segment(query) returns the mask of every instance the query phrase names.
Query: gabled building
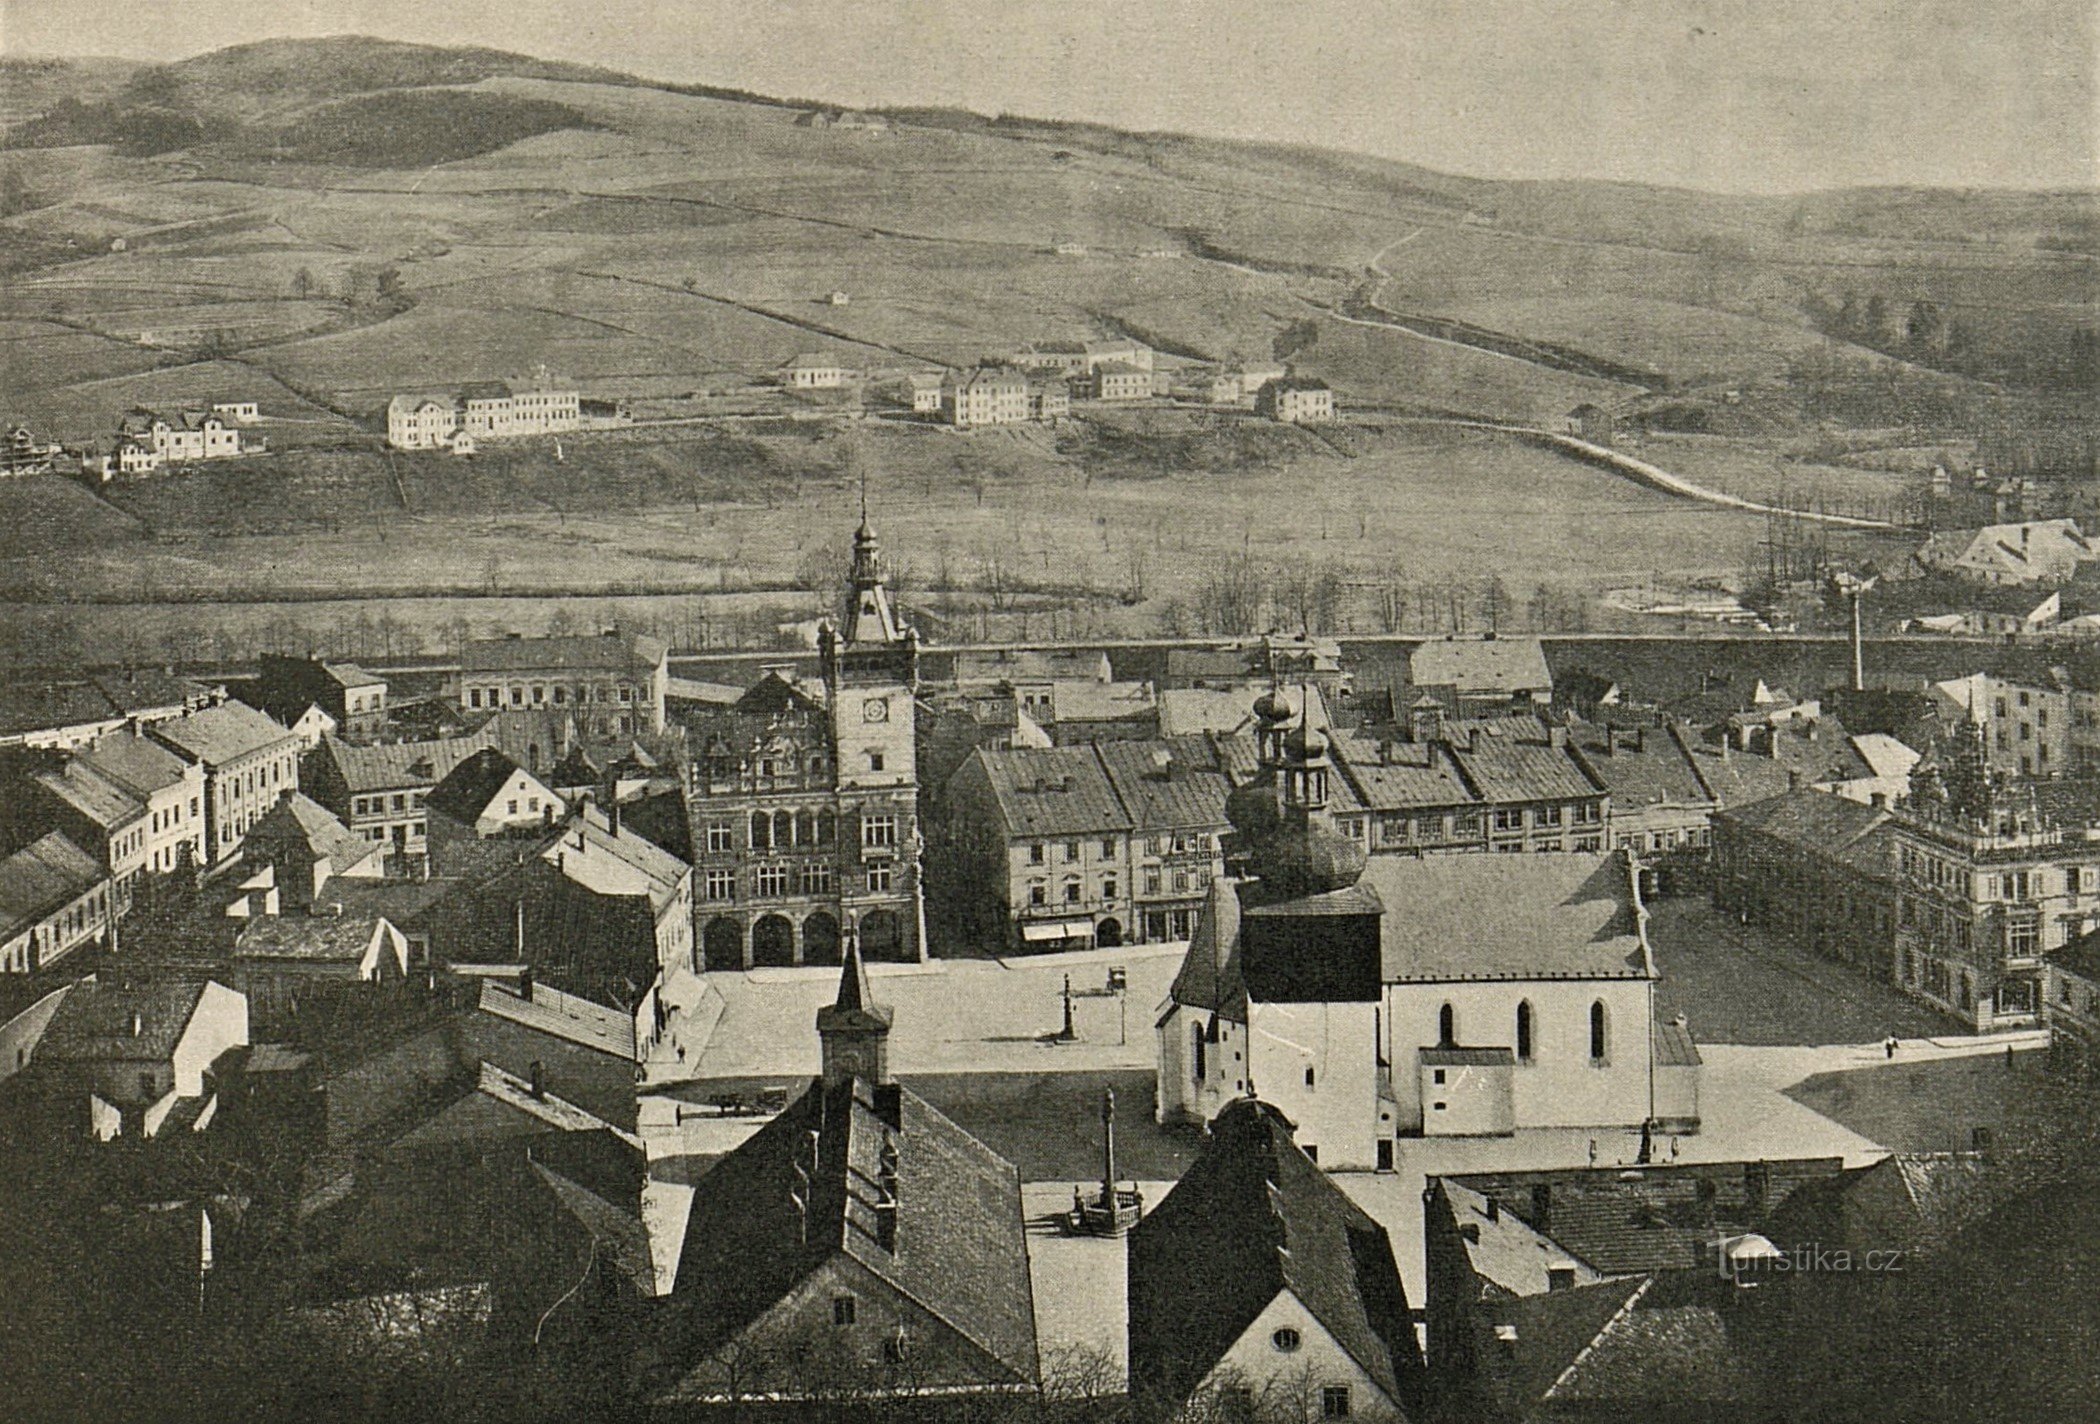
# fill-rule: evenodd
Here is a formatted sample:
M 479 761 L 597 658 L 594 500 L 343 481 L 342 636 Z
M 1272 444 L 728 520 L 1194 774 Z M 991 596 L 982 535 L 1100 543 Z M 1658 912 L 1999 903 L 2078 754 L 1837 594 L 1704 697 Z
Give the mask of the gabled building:
M 117 1137 L 153 1137 L 164 1131 L 191 1131 L 206 1128 L 216 1104 L 215 1073 L 229 1053 L 250 1043 L 246 998 L 234 990 L 214 981 L 147 978 L 132 981 L 92 979 L 70 989 L 46 1028 L 31 1064 L 35 1091 L 61 1129 L 84 1131 L 103 1142 Z
M 317 707 L 331 724 L 325 729 L 351 737 L 366 736 L 381 729 L 386 722 L 388 682 L 353 663 L 263 654 L 255 697 L 256 704 L 287 726 L 297 729 L 301 719 Z M 318 732 L 304 741 L 308 751 L 319 744 Z
M 949 423 L 959 428 L 1024 423 L 1029 420 L 1029 379 L 1023 371 L 1010 367 L 988 366 L 966 371 L 950 372 L 944 383 L 942 394 L 942 413 Z
M 2074 519 L 2066 518 L 1991 525 L 1971 530 L 1950 530 L 1933 534 L 1912 556 L 1913 573 L 1946 573 L 1988 584 L 2060 584 L 2070 582 L 2083 568 L 2100 560 L 2100 548 L 2085 536 Z
M 144 807 L 144 819 L 135 829 L 143 834 L 142 844 L 128 844 L 123 862 L 129 871 L 120 873 L 114 860 L 109 867 L 122 880 L 128 872 L 163 874 L 206 863 L 205 778 L 202 765 L 184 759 L 150 737 L 126 729 L 96 738 L 65 767 L 66 778 L 106 784 Z
M 107 869 L 62 834 L 54 830 L 0 861 L 0 973 L 33 974 L 90 943 L 107 943 L 124 904 Z
M 237 934 L 231 956 L 235 985 L 247 998 L 256 1032 L 272 1035 L 292 1034 L 310 1018 L 401 990 L 409 971 L 409 944 L 401 930 L 380 914 L 341 914 L 341 906 L 322 906 L 311 911 L 250 917 Z
M 360 745 L 329 735 L 302 762 L 303 789 L 364 839 L 388 846 L 389 855 L 398 860 L 412 860 L 426 855 L 429 817 L 425 802 L 431 790 L 462 761 L 495 743 L 498 729 L 487 723 L 472 733 L 423 741 Z
M 341 820 L 304 793 L 294 791 L 282 797 L 247 833 L 242 854 L 251 865 L 273 865 L 283 907 L 303 912 L 331 882 L 380 880 L 385 874 L 386 846 L 352 831 Z
M 425 797 L 432 856 L 441 872 L 446 870 L 443 859 L 446 838 L 483 839 L 511 832 L 550 829 L 569 809 L 555 791 L 496 747 L 484 747 L 461 760 Z
M 646 635 L 623 636 L 611 630 L 599 636 L 517 637 L 471 642 L 462 650 L 458 705 L 468 713 L 554 709 L 572 715 L 582 736 L 594 741 L 663 731 L 668 677 L 668 648 L 662 641 Z
M 233 457 L 243 453 L 244 445 L 237 421 L 210 409 L 187 408 L 165 412 L 138 408 L 122 419 L 118 434 L 149 443 L 165 464 Z
M 812 353 L 803 353 L 797 355 L 781 368 L 780 377 L 782 385 L 790 389 L 835 389 L 845 385 L 849 376 L 848 368 L 836 358 Z
M 1325 382 L 1311 377 L 1287 376 L 1263 384 L 1255 394 L 1256 410 L 1274 420 L 1287 423 L 1317 423 L 1330 421 L 1336 417 L 1335 393 Z
M 1127 1286 L 1130 1390 L 1139 1407 L 1163 1417 L 1269 1417 L 1402 1420 L 1421 1398 L 1422 1366 L 1407 1301 L 1385 1230 L 1344 1195 L 1293 1140 L 1293 1125 L 1274 1104 L 1244 1096 L 1230 1103 L 1215 1119 L 1201 1155 L 1160 1204 L 1130 1231 Z
M 1122 360 L 1106 360 L 1092 366 L 1090 394 L 1097 400 L 1120 402 L 1146 399 L 1152 395 L 1152 373 Z
M 1409 654 L 1410 698 L 1425 692 L 1436 696 L 1453 716 L 1467 718 L 1540 712 L 1551 705 L 1554 684 L 1539 639 L 1504 637 L 1491 634 L 1475 639 L 1453 635 L 1423 642 Z
M 387 442 L 392 448 L 408 450 L 443 448 L 451 446 L 459 428 L 459 410 L 455 397 L 445 394 L 405 394 L 392 397 L 386 409 Z
M 712 1404 L 756 1396 L 815 1409 L 820 1400 L 894 1393 L 945 1396 L 1033 1394 L 1040 1386 L 1037 1338 L 1020 1186 L 1013 1167 L 888 1076 L 889 1011 L 874 1001 L 859 955 L 849 948 L 837 1000 L 818 1013 L 823 1073 L 800 1097 L 707 1171 L 695 1186 L 674 1278 L 659 1314 L 653 1351 L 660 1362 L 646 1393 L 657 1406 Z

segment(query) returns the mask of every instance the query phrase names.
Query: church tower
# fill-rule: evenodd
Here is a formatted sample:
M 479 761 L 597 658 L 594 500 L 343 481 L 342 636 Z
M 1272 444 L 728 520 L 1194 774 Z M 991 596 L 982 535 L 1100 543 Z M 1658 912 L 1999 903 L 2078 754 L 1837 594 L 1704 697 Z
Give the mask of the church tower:
M 892 1023 L 891 1009 L 874 1001 L 858 945 L 849 941 L 835 1003 L 819 1008 L 816 1019 L 821 1047 L 821 1076 L 826 1088 L 848 1082 L 857 1077 L 879 1085 L 889 1081 L 888 1038 Z
M 821 667 L 834 743 L 841 847 L 842 920 L 853 928 L 861 953 L 871 960 L 922 960 L 925 956 L 917 796 L 915 726 L 918 644 L 917 631 L 900 625 L 886 589 L 877 538 L 868 520 L 864 498 L 840 625 L 825 624 L 819 635 Z

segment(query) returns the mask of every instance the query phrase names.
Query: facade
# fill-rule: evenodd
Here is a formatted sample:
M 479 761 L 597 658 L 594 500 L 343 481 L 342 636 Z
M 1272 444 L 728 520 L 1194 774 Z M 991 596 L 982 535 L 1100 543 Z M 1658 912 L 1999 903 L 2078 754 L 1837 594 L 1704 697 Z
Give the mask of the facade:
M 214 866 L 238 853 L 244 833 L 285 793 L 298 790 L 300 745 L 296 736 L 268 715 L 235 700 L 150 725 L 146 734 L 200 770 L 204 781 L 204 863 Z
M 1943 531 L 1932 535 L 1913 555 L 1913 572 L 1945 573 L 1987 584 L 2058 584 L 2070 582 L 2082 568 L 2100 560 L 2100 548 L 2084 535 L 2074 519 L 2066 518 L 1984 526 L 1978 529 Z
M 331 882 L 378 880 L 385 875 L 385 847 L 350 830 L 343 822 L 302 792 L 291 792 L 280 799 L 248 833 L 242 852 L 250 865 L 268 864 L 274 868 L 273 886 L 284 909 L 301 911 L 313 904 Z
M 1704 859 L 1711 842 L 1711 818 L 1722 806 L 1721 793 L 1703 773 L 1696 740 L 1681 723 L 1652 727 L 1581 726 L 1571 729 L 1570 744 L 1575 755 L 1605 789 L 1610 799 L 1608 847 L 1655 861 L 1667 874 L 1671 864 Z
M 164 1130 L 200 1129 L 216 1099 L 211 1074 L 229 1052 L 249 1045 L 247 1001 L 236 991 L 219 982 L 158 979 L 105 982 L 97 978 L 71 988 L 48 1025 L 30 1066 L 39 1094 L 55 1107 L 63 1123 L 102 1139 L 154 1137 Z
M 390 400 L 386 410 L 388 444 L 395 449 L 414 450 L 450 447 L 459 429 L 459 411 L 454 397 L 448 394 L 397 395 Z
M 653 924 L 657 967 L 665 975 L 678 968 L 699 968 L 695 953 L 693 867 L 625 825 L 618 804 L 602 809 L 586 802 L 551 841 L 540 849 L 538 856 L 571 882 L 602 896 L 645 896 Z
M 61 833 L 52 831 L 0 861 L 0 974 L 33 974 L 90 943 L 108 943 L 111 929 L 124 908 L 110 874 L 102 865 Z
M 1152 393 L 1152 376 L 1150 371 L 1120 360 L 1098 362 L 1092 369 L 1092 394 L 1095 399 L 1105 401 L 1130 401 L 1148 399 Z
M 333 724 L 326 729 L 352 737 L 369 735 L 385 727 L 388 686 L 387 680 L 352 663 L 267 654 L 262 655 L 256 694 L 257 704 L 288 727 L 296 727 L 309 710 L 318 707 Z M 306 744 L 308 750 L 319 744 L 318 731 Z
M 790 389 L 833 389 L 843 387 L 848 379 L 848 369 L 834 358 L 807 353 L 797 355 L 782 368 L 781 375 L 782 384 Z
M 1027 422 L 1030 417 L 1030 385 L 1028 377 L 1017 368 L 994 366 L 950 373 L 943 386 L 943 413 L 947 421 L 958 428 Z
M 324 735 L 319 747 L 304 759 L 302 777 L 307 793 L 367 841 L 387 844 L 395 858 L 420 858 L 427 852 L 428 812 L 425 805 L 429 792 L 463 760 L 494 744 L 495 728 L 486 726 L 473 734 L 459 737 L 365 746 Z
M 496 747 L 486 747 L 463 759 L 432 788 L 423 802 L 431 820 L 470 839 L 483 839 L 514 831 L 529 831 L 550 826 L 567 814 L 568 806 L 559 794 Z M 440 871 L 445 869 L 438 831 L 426 827 L 433 840 L 432 856 Z
M 184 409 L 165 413 L 141 408 L 126 416 L 120 425 L 119 436 L 148 444 L 163 463 L 179 463 L 233 457 L 244 453 L 244 440 L 235 420 L 210 409 Z
M 1023 950 L 1187 941 L 1212 881 L 1224 873 L 1222 840 L 1229 827 L 1225 812 L 1235 757 L 1246 766 L 1252 748 L 1201 735 L 1161 740 L 1109 741 L 1049 749 L 980 747 L 950 779 L 944 792 L 941 850 L 954 883 L 976 887 L 992 907 L 999 933 Z
M 64 774 L 70 780 L 88 780 L 108 784 L 143 806 L 143 844 L 130 847 L 121 873 L 112 861 L 111 870 L 128 889 L 129 874 L 141 871 L 159 875 L 206 864 L 205 774 L 202 765 L 184 759 L 150 737 L 129 730 L 109 733 L 95 740 L 69 763 Z
M 19 683 L 0 689 L 0 747 L 13 745 L 71 751 L 79 749 L 109 732 L 171 718 L 222 700 L 225 692 L 183 679 L 156 673 L 109 674 L 81 682 Z
M 915 414 L 938 414 L 942 407 L 942 388 L 944 377 L 939 371 L 909 373 L 904 380 L 901 391 L 907 398 L 909 407 Z
M 756 964 L 837 963 L 845 943 L 856 941 L 869 960 L 920 960 L 925 955 L 920 880 L 921 839 L 917 775 L 917 633 L 899 623 L 889 602 L 874 532 L 864 520 L 858 531 L 843 620 L 820 629 L 821 689 L 811 693 L 771 673 L 728 709 L 698 711 L 686 722 L 692 751 L 687 789 L 696 862 L 694 887 L 701 964 L 708 969 L 744 969 Z
M 668 646 L 647 635 L 625 636 L 609 631 L 601 635 L 505 639 L 471 642 L 463 649 L 458 705 L 467 712 L 559 710 L 574 717 L 579 734 L 596 741 L 663 731 L 668 680 Z
M 1027 385 L 1029 419 L 1040 421 L 1052 421 L 1070 414 L 1071 398 L 1067 383 L 1058 375 L 1030 377 Z
M 1973 1024 L 1978 1032 L 2040 1024 L 2044 956 L 2100 926 L 2100 817 L 2082 786 L 2024 787 L 1990 770 L 1974 726 L 1963 722 L 1947 744 L 1914 775 L 1912 793 L 1891 821 L 1899 883 L 1895 978 L 1900 987 Z
M 1713 818 L 1712 880 L 1714 905 L 1743 921 L 1775 929 L 1800 947 L 1852 966 L 1886 983 L 1896 980 L 1896 928 L 1899 908 L 1898 839 L 1887 802 L 1863 804 L 1822 790 L 1798 786 L 1781 795 L 1720 811 Z
M 253 1031 L 270 1035 L 296 1033 L 302 1018 L 403 985 L 409 969 L 409 944 L 403 932 L 382 915 L 344 913 L 338 905 L 333 913 L 269 915 L 251 917 L 238 933 L 231 955 L 235 988 L 247 998 Z
M 1127 1291 L 1131 1394 L 1146 1417 L 1234 1418 L 1289 1417 L 1402 1421 L 1419 1400 L 1423 1369 L 1408 1304 L 1385 1229 L 1349 1200 L 1293 1140 L 1293 1125 L 1274 1104 L 1243 1096 L 1220 1113 L 1197 1161 L 1129 1235 Z
M 886 1056 L 890 1011 L 874 1001 L 858 954 L 849 948 L 837 1000 L 818 1012 L 822 1074 L 801 1096 L 708 1170 L 695 1186 L 674 1276 L 661 1303 L 653 1353 L 663 1362 L 645 1387 L 652 1404 L 694 1406 L 760 1397 L 817 1412 L 841 1390 L 962 1396 L 1033 1394 L 1039 1387 L 1037 1340 L 1021 1193 L 1016 1169 L 890 1078 Z
M 1298 1124 L 1300 1142 L 1317 1161 L 1334 1168 L 1390 1168 L 1401 1136 L 1496 1135 L 1537 1127 L 1637 1127 L 1651 1120 L 1655 1099 L 1654 969 L 1637 878 L 1624 855 L 1566 853 L 1483 857 L 1373 857 L 1332 827 L 1326 806 L 1334 771 L 1325 736 L 1271 707 L 1259 731 L 1263 775 L 1235 793 L 1229 809 L 1247 876 L 1215 883 L 1159 1024 L 1158 1108 L 1162 1121 L 1209 1122 L 1235 1097 L 1254 1091 Z
M 1270 381 L 1261 386 L 1255 396 L 1257 410 L 1275 421 L 1293 423 L 1314 423 L 1332 420 L 1336 412 L 1334 393 L 1326 383 L 1313 378 L 1292 376 Z

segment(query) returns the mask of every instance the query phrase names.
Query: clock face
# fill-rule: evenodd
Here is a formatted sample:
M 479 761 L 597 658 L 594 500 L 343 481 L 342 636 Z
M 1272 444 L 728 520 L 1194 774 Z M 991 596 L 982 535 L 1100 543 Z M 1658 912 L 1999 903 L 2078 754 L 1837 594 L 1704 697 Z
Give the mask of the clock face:
M 864 722 L 872 723 L 882 723 L 888 721 L 889 707 L 887 700 L 878 698 L 865 701 L 862 710 Z

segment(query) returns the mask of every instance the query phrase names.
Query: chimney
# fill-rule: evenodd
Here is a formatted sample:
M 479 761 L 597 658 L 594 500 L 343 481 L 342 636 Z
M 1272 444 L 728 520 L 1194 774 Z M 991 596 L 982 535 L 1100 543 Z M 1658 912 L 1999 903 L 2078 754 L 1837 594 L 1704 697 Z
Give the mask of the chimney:
M 1499 1221 L 1500 1215 L 1499 1200 L 1490 1194 L 1485 1200 L 1485 1217 L 1488 1222 L 1495 1223 Z
M 535 991 L 535 977 L 531 966 L 527 965 L 520 973 L 518 983 L 520 997 L 529 1002 L 533 1000 Z
M 1552 1227 L 1552 1188 L 1550 1183 L 1537 1183 L 1532 1188 L 1532 1219 L 1530 1223 L 1541 1235 L 1550 1235 Z
M 1639 752 L 1644 751 L 1645 743 L 1645 727 L 1637 725 L 1634 729 L 1634 751 Z
M 530 1062 L 528 1069 L 528 1083 L 531 1096 L 536 1099 L 544 1099 L 546 1095 L 544 1080 L 544 1069 L 541 1060 L 535 1059 Z
M 1562 1264 L 1552 1264 L 1547 1267 L 1548 1288 L 1549 1292 L 1558 1292 L 1572 1289 L 1575 1284 L 1575 1270 L 1572 1265 Z
M 1870 804 L 1874 810 L 1888 810 L 1889 800 L 1887 792 L 1877 791 L 1870 794 Z
M 1460 1237 L 1468 1244 L 1473 1245 L 1479 1244 L 1481 1235 L 1478 1223 L 1463 1223 L 1459 1228 Z
M 609 800 L 605 808 L 608 833 L 614 838 L 618 838 L 621 833 L 621 806 L 615 801 Z
M 1568 743 L 1568 728 L 1563 724 L 1557 723 L 1548 727 L 1548 745 L 1555 749 L 1565 749 Z
M 1804 778 L 1802 773 L 1797 769 L 1790 768 L 1788 772 L 1788 791 L 1793 792 L 1801 791 L 1804 787 Z
M 1744 1194 L 1747 1207 L 1754 1212 L 1760 1212 L 1765 1208 L 1770 1182 L 1769 1163 L 1760 1160 L 1746 1163 L 1744 1167 Z

